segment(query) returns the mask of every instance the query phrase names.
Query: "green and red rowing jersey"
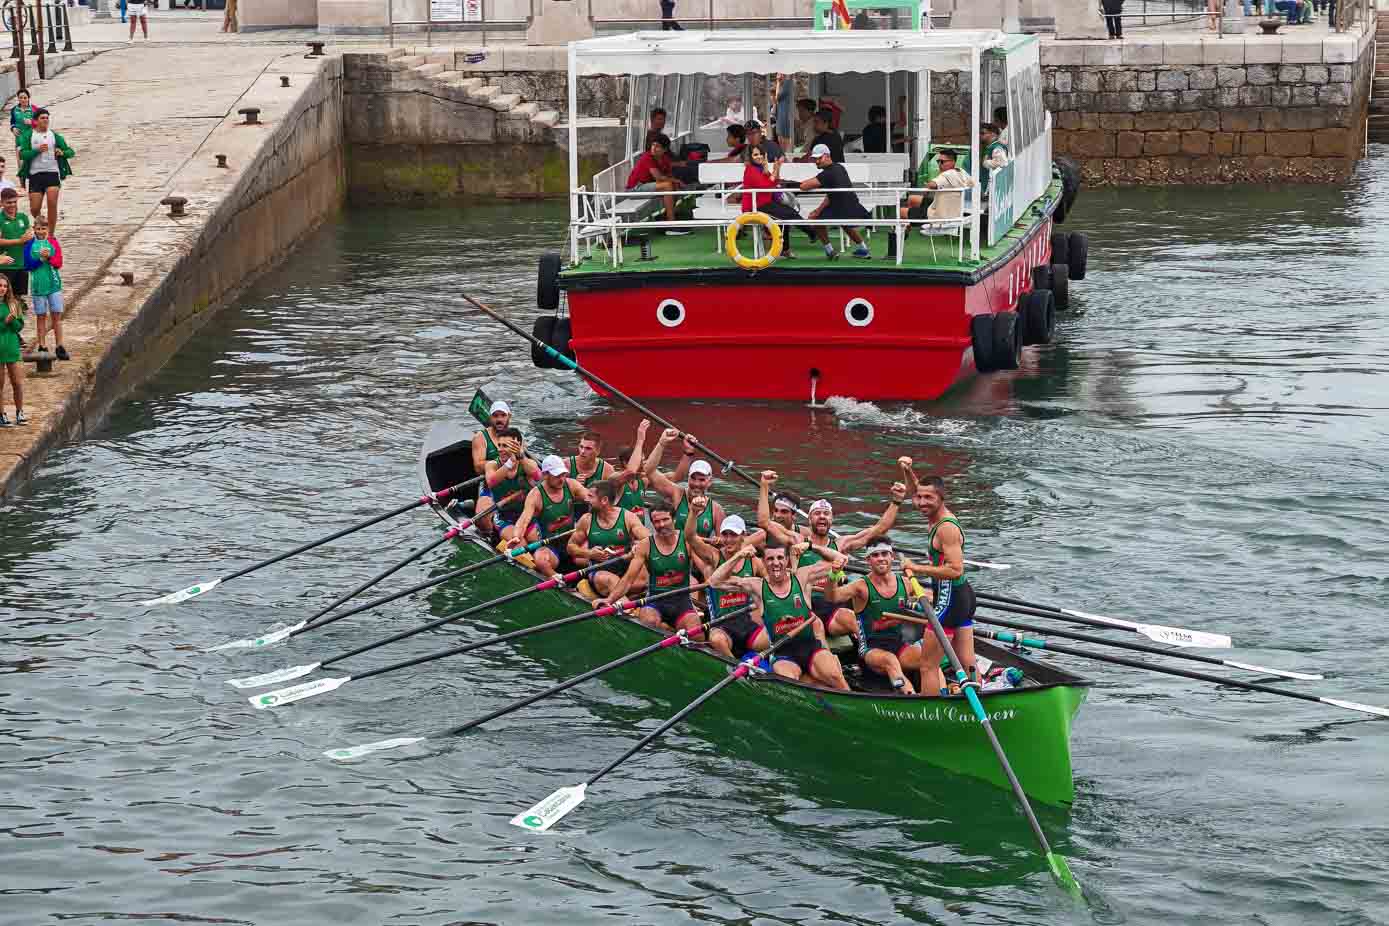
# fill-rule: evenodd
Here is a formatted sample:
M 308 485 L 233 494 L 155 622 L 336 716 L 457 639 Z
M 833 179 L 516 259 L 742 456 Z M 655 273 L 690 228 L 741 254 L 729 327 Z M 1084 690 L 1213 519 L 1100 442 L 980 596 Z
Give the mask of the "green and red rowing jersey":
M 824 598 L 830 581 L 837 585 L 844 577 L 844 572 L 840 571 L 831 574 L 825 579 L 817 583 L 812 589 L 812 599 Z M 807 549 L 800 556 L 794 568 L 800 568 L 822 562 L 822 557 L 812 549 Z M 828 543 L 823 545 L 836 552 L 840 551 L 836 539 L 831 538 Z M 806 537 L 813 543 L 818 543 L 814 537 Z
M 863 579 L 867 587 L 867 604 L 857 616 L 860 630 L 860 635 L 863 640 L 872 640 L 876 638 L 900 639 L 902 623 L 886 615 L 887 611 L 905 612 L 909 609 L 908 590 L 905 580 L 900 576 L 895 577 L 895 587 L 891 596 L 881 595 L 869 575 Z
M 702 537 L 707 539 L 713 537 L 715 529 L 714 520 L 714 503 L 711 498 L 708 504 L 698 518 L 696 524 L 696 532 Z M 675 528 L 682 533 L 690 512 L 688 490 L 682 494 L 682 498 L 674 513 Z
M 617 517 L 614 523 L 608 527 L 603 527 L 596 512 L 591 512 L 588 533 L 588 543 L 590 547 L 603 547 L 626 553 L 630 548 L 632 540 L 626 524 L 626 512 L 621 509 L 615 509 Z
M 489 492 L 501 511 L 506 514 L 518 514 L 523 506 L 530 484 L 523 466 L 518 462 L 514 475 L 504 479 L 493 486 L 489 487 Z M 514 496 L 508 501 L 508 496 Z
M 964 534 L 963 529 L 956 518 L 951 516 L 943 518 L 932 527 L 928 539 L 928 547 L 932 566 L 942 566 L 944 561 L 943 553 L 934 546 L 934 538 L 940 526 L 946 523 L 953 523 L 961 533 L 961 549 L 963 555 L 964 543 Z M 958 588 L 968 583 L 962 573 L 961 577 L 949 580 L 951 585 Z M 942 580 L 936 580 L 937 584 Z
M 710 604 L 713 617 L 717 617 L 747 605 L 750 600 L 750 596 L 742 590 L 728 590 L 712 589 L 710 596 Z M 737 577 L 749 578 L 755 576 L 752 558 L 748 556 L 733 576 Z M 721 551 L 719 565 L 721 566 L 729 559 Z
M 621 496 L 617 501 L 617 505 L 625 510 L 631 511 L 640 517 L 644 512 L 644 493 L 646 486 L 645 481 L 638 477 L 635 481 L 635 486 L 630 482 L 624 482 Z
M 687 553 L 683 534 L 677 534 L 677 543 L 669 553 L 662 553 L 658 546 L 655 534 L 650 537 L 650 548 L 648 556 L 648 570 L 652 590 L 666 591 L 689 587 L 692 564 L 690 557 Z
M 761 596 L 763 611 L 763 623 L 770 641 L 774 643 L 783 636 L 794 631 L 804 622 L 810 620 L 813 616 L 808 598 L 804 594 L 798 579 L 793 574 L 791 578 L 791 588 L 784 598 L 776 595 L 771 589 L 770 583 L 767 579 L 763 580 Z
M 599 459 L 598 464 L 593 473 L 586 478 L 579 475 L 578 456 L 571 456 L 568 461 L 571 476 L 581 483 L 586 488 L 592 488 L 596 483 L 605 479 L 609 475 L 608 471 L 610 468 L 606 460 Z
M 552 536 L 570 528 L 574 524 L 573 501 L 567 477 L 562 487 L 562 498 L 557 501 L 551 499 L 543 480 L 538 486 L 541 496 L 542 506 L 537 520 L 543 536 Z
M 492 436 L 490 428 L 484 428 L 483 434 L 485 439 L 486 449 L 485 461 L 495 461 L 500 459 L 499 451 L 495 442 Z

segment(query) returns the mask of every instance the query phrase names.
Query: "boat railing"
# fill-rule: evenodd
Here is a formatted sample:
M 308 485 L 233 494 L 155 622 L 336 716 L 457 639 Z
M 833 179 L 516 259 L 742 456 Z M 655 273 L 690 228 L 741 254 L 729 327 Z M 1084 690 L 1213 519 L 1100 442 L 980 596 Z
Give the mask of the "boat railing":
M 896 265 L 902 265 L 906 231 L 916 225 L 944 234 L 953 234 L 957 240 L 956 261 L 964 261 L 964 238 L 979 210 L 975 189 L 941 190 L 905 185 L 877 185 L 873 187 L 817 188 L 812 195 L 849 191 L 861 196 L 870 193 L 878 207 L 865 219 L 773 219 L 786 236 L 790 229 L 806 227 L 843 227 L 887 228 L 897 237 Z M 574 192 L 579 205 L 574 214 L 580 217 L 570 225 L 572 254 L 582 251 L 591 258 L 595 242 L 607 249 L 609 263 L 618 268 L 625 262 L 624 247 L 633 232 L 676 230 L 715 232 L 714 253 L 723 253 L 726 230 L 742 212 L 732 209 L 720 217 L 668 220 L 650 218 L 649 207 L 659 212 L 664 197 L 691 195 L 684 191 L 590 191 L 580 188 Z M 901 218 L 897 205 L 911 195 L 957 195 L 961 198 L 960 214 L 945 219 Z M 766 197 L 776 192 L 763 188 L 746 188 L 739 186 L 712 190 L 730 206 L 746 192 Z M 753 259 L 761 256 L 761 235 L 752 236 Z M 878 216 L 878 210 L 890 210 L 890 216 Z M 936 243 L 932 237 L 929 242 L 934 256 Z M 780 191 L 795 194 L 795 190 Z

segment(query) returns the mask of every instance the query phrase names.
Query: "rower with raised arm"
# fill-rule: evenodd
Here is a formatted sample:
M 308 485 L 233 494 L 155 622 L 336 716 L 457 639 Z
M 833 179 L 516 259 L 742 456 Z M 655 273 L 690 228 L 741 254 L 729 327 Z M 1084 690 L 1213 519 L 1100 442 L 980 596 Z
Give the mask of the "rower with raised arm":
M 541 473 L 537 464 L 522 454 L 523 438 L 518 428 L 502 427 L 496 433 L 497 458 L 487 460 L 484 466 L 483 488 L 479 493 L 474 521 L 482 524 L 482 516 L 494 506 L 498 509 L 490 525 L 491 529 L 505 541 L 510 541 L 516 535 L 514 527 L 523 510 L 526 498 L 533 484 L 540 481 Z
M 602 480 L 590 490 L 592 509 L 579 518 L 575 529 L 568 540 L 567 551 L 571 560 L 581 567 L 609 560 L 629 552 L 635 544 L 647 538 L 649 533 L 636 514 L 618 507 L 616 502 L 622 490 L 616 480 Z M 591 578 L 591 585 L 599 597 L 608 595 L 625 573 L 627 563 L 621 562 L 596 571 Z M 632 586 L 640 585 L 644 588 L 645 582 L 643 577 Z M 583 591 L 583 581 L 579 587 Z
M 849 556 L 885 534 L 894 526 L 898 511 L 906 495 L 906 487 L 901 482 L 892 484 L 890 502 L 876 524 L 847 536 L 832 537 L 833 507 L 827 499 L 818 499 L 811 504 L 808 513 L 809 525 L 789 529 L 781 522 L 772 518 L 768 498 L 779 477 L 775 471 L 767 470 L 762 472 L 759 484 L 759 526 L 784 544 L 793 544 L 803 539 Z M 812 609 L 824 623 L 829 635 L 855 635 L 859 626 L 852 610 L 835 604 L 828 591 L 842 582 L 844 577 L 841 570 L 828 576 L 813 589 Z M 798 559 L 797 568 L 817 562 L 814 553 L 808 551 Z
M 675 528 L 673 507 L 663 501 L 652 507 L 649 512 L 653 534 L 634 545 L 627 570 L 605 598 L 598 600 L 600 606 L 624 597 L 644 572 L 648 579 L 648 593 L 656 594 L 689 588 L 694 559 L 689 553 L 683 534 Z M 688 593 L 674 594 L 649 602 L 638 610 L 637 617 L 645 624 L 665 631 L 680 630 L 692 631 L 691 638 L 697 638 L 700 617 Z
M 707 461 L 696 458 L 695 439 L 687 434 L 684 438 L 684 454 L 674 473 L 668 476 L 659 470 L 659 465 L 668 445 L 681 438 L 681 432 L 669 427 L 663 433 L 657 445 L 645 462 L 644 471 L 649 483 L 674 509 L 676 531 L 681 531 L 689 514 L 689 501 L 690 497 L 707 496 L 713 481 L 712 468 Z M 698 519 L 697 531 L 706 540 L 714 535 L 716 525 L 722 523 L 725 513 L 720 504 L 711 499 L 712 504 Z M 679 484 L 684 479 L 685 485 Z
M 911 457 L 902 457 L 898 461 L 906 483 L 911 487 L 914 505 L 919 513 L 925 517 L 930 529 L 927 543 L 930 564 L 912 564 L 904 559 L 903 570 L 909 579 L 916 575 L 929 582 L 936 616 L 952 641 L 970 679 L 975 680 L 977 675 L 973 636 L 973 621 L 977 603 L 973 589 L 964 576 L 964 537 L 961 525 L 946 503 L 946 485 L 938 476 L 919 481 L 913 470 Z M 923 661 L 938 660 L 943 654 L 932 638 L 923 640 Z
M 889 616 L 889 612 L 908 612 L 912 605 L 910 584 L 903 576 L 893 574 L 893 547 L 887 540 L 877 540 L 866 549 L 870 573 L 831 591 L 837 603 L 849 605 L 856 614 L 859 625 L 858 645 L 860 660 L 865 667 L 887 678 L 896 690 L 905 695 L 917 693 L 904 671 L 922 670 L 922 648 L 914 628 Z M 934 694 L 939 687 L 923 683 L 923 692 Z
M 550 538 L 572 528 L 575 522 L 574 501 L 590 503 L 590 495 L 581 483 L 570 477 L 568 467 L 563 458 L 552 454 L 541 460 L 540 469 L 543 479 L 528 492 L 523 510 L 513 529 L 513 535 L 507 542 L 510 547 L 518 547 L 538 538 Z M 537 570 L 547 577 L 573 568 L 563 540 L 555 540 L 537 549 L 534 555 Z
M 746 544 L 759 547 L 765 543 L 765 532 L 760 530 L 749 532 L 743 517 L 729 514 L 720 524 L 718 544 L 714 544 L 700 537 L 696 528 L 698 517 L 709 504 L 707 496 L 691 499 L 691 513 L 696 516 L 687 520 L 684 531 L 687 546 L 701 561 L 707 573 L 712 573 Z M 769 645 L 765 631 L 746 613 L 710 631 L 709 645 L 728 659 L 740 658 L 749 651 L 765 651 Z M 751 597 L 744 591 L 711 588 L 705 591 L 711 619 L 716 619 L 749 603 Z M 744 558 L 735 575 L 746 578 L 765 577 L 765 569 L 759 557 Z
M 592 489 L 598 482 L 611 477 L 614 473 L 614 467 L 601 457 L 603 437 L 595 431 L 585 431 L 579 438 L 576 454 L 568 458 L 568 464 L 571 475 L 588 489 Z
M 650 424 L 649 420 L 643 418 L 637 428 L 635 443 L 629 447 L 625 447 L 619 451 L 618 459 L 624 463 L 624 468 L 616 477 L 622 487 L 618 502 L 618 506 L 641 517 L 645 514 L 645 502 L 644 495 L 647 483 L 642 474 L 644 459 L 644 450 L 645 440 Z
M 817 563 L 791 570 L 791 550 L 778 540 L 769 538 L 764 556 L 765 578 L 738 575 L 746 560 L 756 555 L 756 548 L 748 543 L 718 567 L 710 581 L 714 588 L 747 594 L 753 607 L 751 614 L 754 621 L 762 626 L 772 645 L 808 621 L 814 625 L 809 634 L 803 633 L 777 652 L 772 667 L 774 674 L 793 680 L 800 680 L 807 675 L 815 683 L 838 690 L 849 690 L 839 660 L 825 646 L 823 625 L 810 609 L 808 589 L 831 572 L 844 567 L 848 558 L 819 544 L 810 547 L 823 560 Z

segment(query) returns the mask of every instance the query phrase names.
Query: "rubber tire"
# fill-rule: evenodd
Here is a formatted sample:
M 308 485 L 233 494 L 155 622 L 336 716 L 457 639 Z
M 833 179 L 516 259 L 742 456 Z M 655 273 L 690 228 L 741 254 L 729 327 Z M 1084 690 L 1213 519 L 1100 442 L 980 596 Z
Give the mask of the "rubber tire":
M 1053 337 L 1055 325 L 1055 299 L 1050 289 L 1038 289 L 1024 295 L 1019 304 L 1019 314 L 1022 321 L 1024 331 L 1023 344 L 1029 345 L 1050 343 Z
M 993 315 L 993 360 L 997 370 L 1014 370 L 1019 369 L 1023 336 L 1020 320 L 1016 312 L 1008 311 Z
M 1051 270 L 1049 265 L 1038 265 L 1032 269 L 1032 287 L 1034 291 L 1041 290 L 1048 290 L 1052 289 L 1052 283 Z
M 1080 232 L 1072 232 L 1068 237 L 1068 254 L 1069 276 L 1070 280 L 1081 281 L 1085 280 L 1088 261 L 1088 236 Z
M 542 255 L 539 260 L 537 283 L 537 306 L 543 312 L 557 312 L 560 302 L 560 293 L 558 278 L 562 263 L 561 254 L 550 252 Z
M 974 360 L 976 368 L 979 373 L 988 373 L 994 371 L 993 360 L 994 331 L 993 316 L 988 314 L 972 316 L 970 324 L 971 337 L 974 353 Z
M 552 315 L 542 315 L 536 319 L 533 325 L 532 335 L 544 344 L 551 345 L 555 324 L 559 319 Z M 534 366 L 541 369 L 558 369 L 560 365 L 539 346 L 532 342 L 531 349 L 531 357 Z
M 1052 280 L 1051 288 L 1055 303 L 1056 310 L 1061 311 L 1070 309 L 1069 292 L 1069 267 L 1065 264 L 1052 264 L 1050 269 Z
M 1066 221 L 1067 209 L 1063 196 L 1058 202 L 1052 214 L 1052 219 L 1055 224 L 1062 224 Z
M 549 344 L 557 351 L 571 360 L 576 360 L 576 356 L 571 346 L 572 331 L 571 320 L 568 316 L 555 319 Z M 562 364 L 551 359 L 553 367 L 559 369 L 569 369 Z
M 1053 266 L 1060 264 L 1069 264 L 1069 238 L 1065 232 L 1053 232 L 1050 239 L 1051 251 L 1051 262 Z

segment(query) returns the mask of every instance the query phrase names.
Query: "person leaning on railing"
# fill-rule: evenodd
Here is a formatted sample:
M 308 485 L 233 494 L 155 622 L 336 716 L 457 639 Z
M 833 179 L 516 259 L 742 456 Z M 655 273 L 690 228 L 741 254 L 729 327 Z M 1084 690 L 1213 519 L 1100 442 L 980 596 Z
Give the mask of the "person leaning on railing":
M 780 186 L 780 162 L 769 162 L 766 150 L 760 143 L 749 147 L 749 161 L 745 166 L 742 184 L 743 190 L 741 207 L 743 212 L 760 212 L 785 221 L 801 221 L 802 217 L 797 210 L 783 202 L 780 194 L 750 192 L 758 189 L 775 190 Z M 794 258 L 789 228 L 783 237 L 782 257 L 789 259 Z M 803 228 L 812 241 L 817 240 L 813 229 Z

